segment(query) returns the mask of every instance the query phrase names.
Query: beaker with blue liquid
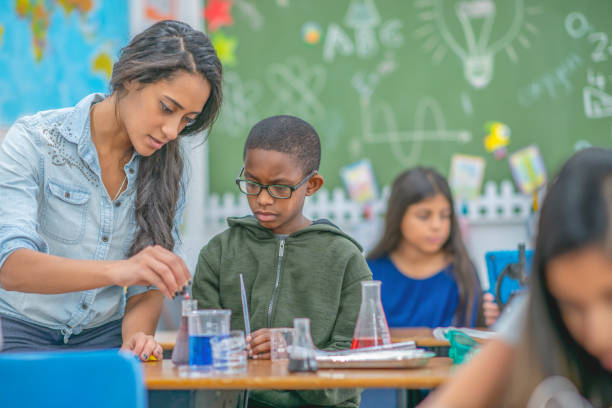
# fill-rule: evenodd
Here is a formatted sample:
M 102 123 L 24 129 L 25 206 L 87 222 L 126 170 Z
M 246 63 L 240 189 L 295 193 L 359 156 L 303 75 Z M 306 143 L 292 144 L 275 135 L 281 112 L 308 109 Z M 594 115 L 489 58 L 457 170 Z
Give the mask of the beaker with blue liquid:
M 222 338 L 229 338 L 231 310 L 215 309 L 194 310 L 188 315 L 189 323 L 189 363 L 190 369 L 202 372 L 210 372 L 213 368 L 213 361 L 210 340 L 215 337 Z

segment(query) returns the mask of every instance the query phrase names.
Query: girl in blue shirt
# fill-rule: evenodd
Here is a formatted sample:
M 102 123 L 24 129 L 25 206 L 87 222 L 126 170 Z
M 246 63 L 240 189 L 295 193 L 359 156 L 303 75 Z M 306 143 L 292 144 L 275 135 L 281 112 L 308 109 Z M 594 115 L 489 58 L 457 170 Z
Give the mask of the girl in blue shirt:
M 184 23 L 165 20 L 154 25 L 135 37 L 123 50 L 113 68 L 110 95 L 94 94 L 87 96 L 74 107 L 42 112 L 18 120 L 9 130 L 0 149 L 0 311 L 5 351 L 45 350 L 122 347 L 135 353 L 145 360 L 152 354 L 161 359 L 162 349 L 153 337 L 164 296 L 173 298 L 187 286 L 191 276 L 183 261 L 174 252 L 184 204 L 185 174 L 179 139 L 185 135 L 198 134 L 212 125 L 221 105 L 221 64 L 208 37 Z
M 453 209 L 453 201 L 447 181 L 434 169 L 417 167 L 403 172 L 394 181 L 386 212 L 384 233 L 380 241 L 368 255 L 368 263 L 375 279 L 382 281 L 381 296 L 389 327 L 404 327 L 475 326 L 480 307 L 480 286 L 475 269 L 467 254 Z

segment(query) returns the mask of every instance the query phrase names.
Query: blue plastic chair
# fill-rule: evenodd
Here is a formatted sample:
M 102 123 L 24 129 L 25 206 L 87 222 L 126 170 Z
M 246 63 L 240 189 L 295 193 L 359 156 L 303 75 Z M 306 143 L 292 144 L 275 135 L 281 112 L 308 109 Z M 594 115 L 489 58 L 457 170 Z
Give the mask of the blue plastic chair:
M 495 296 L 495 289 L 498 278 L 506 266 L 511 263 L 515 263 L 519 262 L 519 250 L 506 250 L 504 251 L 491 251 L 486 253 L 485 258 L 489 283 L 489 287 L 488 292 Z M 520 286 L 519 282 L 513 279 L 506 278 L 501 282 L 500 295 L 502 303 L 505 304 L 514 293 L 524 289 Z M 525 250 L 526 266 L 526 274 L 530 273 L 531 262 L 533 255 L 533 250 Z
M 147 397 L 141 364 L 129 354 L 115 350 L 102 351 L 84 351 L 9 353 L 0 354 L 0 407 L 18 407 L 22 408 L 37 407 L 82 407 L 147 408 Z

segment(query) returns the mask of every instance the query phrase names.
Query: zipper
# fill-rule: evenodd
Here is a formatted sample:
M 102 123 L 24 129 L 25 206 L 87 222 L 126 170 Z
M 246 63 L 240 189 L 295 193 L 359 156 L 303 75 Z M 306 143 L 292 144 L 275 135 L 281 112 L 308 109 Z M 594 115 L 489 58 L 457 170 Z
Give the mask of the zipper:
M 274 288 L 272 294 L 268 308 L 268 328 L 270 328 L 272 323 L 272 314 L 274 303 L 276 293 L 279 285 L 280 275 L 281 266 L 284 252 L 285 239 L 280 239 L 279 249 L 278 262 L 276 272 L 276 276 Z

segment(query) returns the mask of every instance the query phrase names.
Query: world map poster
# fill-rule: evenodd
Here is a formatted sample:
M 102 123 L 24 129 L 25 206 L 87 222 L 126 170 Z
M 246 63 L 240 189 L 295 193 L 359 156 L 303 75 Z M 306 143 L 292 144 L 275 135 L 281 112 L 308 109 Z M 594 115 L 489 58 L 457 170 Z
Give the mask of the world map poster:
M 108 82 L 119 51 L 129 40 L 129 17 L 128 2 L 121 0 L 8 0 L 0 2 L 0 129 L 7 129 L 18 117 L 42 110 L 72 106 L 87 94 L 94 92 L 109 92 Z

